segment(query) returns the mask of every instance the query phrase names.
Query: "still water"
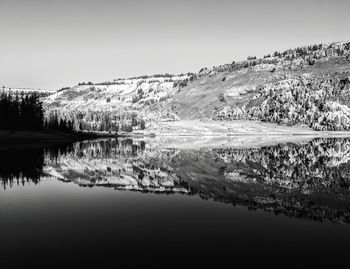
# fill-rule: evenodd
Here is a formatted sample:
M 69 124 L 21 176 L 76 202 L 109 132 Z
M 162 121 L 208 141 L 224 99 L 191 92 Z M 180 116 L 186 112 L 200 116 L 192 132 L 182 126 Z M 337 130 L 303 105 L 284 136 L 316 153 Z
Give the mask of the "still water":
M 334 265 L 346 263 L 350 244 L 350 138 L 318 138 L 294 143 L 282 143 L 266 146 L 244 147 L 213 145 L 206 147 L 183 147 L 151 140 L 114 139 L 87 141 L 56 145 L 14 145 L 0 146 L 0 264 L 7 268 L 20 263 L 46 265 L 61 264 L 119 264 L 123 261 L 144 264 L 165 261 L 172 264 L 182 264 L 187 259 L 200 264 L 228 262 L 233 265 L 267 264 L 272 265 L 293 265 L 297 267 L 309 264 L 327 264 Z

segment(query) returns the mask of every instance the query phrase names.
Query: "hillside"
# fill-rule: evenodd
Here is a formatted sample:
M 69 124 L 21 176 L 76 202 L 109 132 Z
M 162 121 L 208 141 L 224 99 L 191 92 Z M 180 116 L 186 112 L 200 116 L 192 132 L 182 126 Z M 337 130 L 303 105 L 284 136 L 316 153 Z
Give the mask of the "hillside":
M 350 42 L 336 42 L 331 44 L 322 44 L 292 49 L 267 55 L 260 59 L 251 56 L 244 61 L 208 68 L 203 68 L 197 73 L 190 73 L 178 75 L 163 74 L 125 79 L 117 79 L 111 82 L 95 83 L 85 83 L 69 88 L 65 88 L 45 98 L 44 104 L 50 114 L 57 110 L 62 117 L 74 118 L 77 129 L 108 130 L 121 130 L 129 131 L 152 126 L 152 122 L 167 121 L 190 120 L 198 119 L 207 122 L 217 121 L 248 120 L 269 122 L 282 125 L 302 125 L 307 130 L 348 130 L 350 125 L 349 99 L 350 95 Z
M 165 113 L 157 107 L 165 102 L 164 101 L 175 95 L 179 88 L 178 84 L 189 77 L 192 74 L 173 75 L 166 74 L 162 75 L 145 76 L 126 79 L 118 79 L 112 82 L 96 83 L 83 83 L 71 88 L 65 88 L 51 95 L 44 99 L 44 104 L 48 112 L 56 111 L 64 117 L 73 118 L 77 124 L 77 128 L 81 127 L 90 130 L 99 130 L 103 122 L 110 126 L 115 124 L 126 125 L 133 123 L 134 127 L 140 125 L 141 119 L 146 121 L 165 120 L 175 120 L 179 119 L 175 114 L 169 113 Z

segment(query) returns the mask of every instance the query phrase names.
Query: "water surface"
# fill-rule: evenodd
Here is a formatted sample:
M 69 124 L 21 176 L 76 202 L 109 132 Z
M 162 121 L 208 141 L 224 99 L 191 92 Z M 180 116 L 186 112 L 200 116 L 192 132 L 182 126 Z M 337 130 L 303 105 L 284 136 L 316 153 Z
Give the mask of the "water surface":
M 151 140 L 112 139 L 89 141 L 47 146 L 23 145 L 1 146 L 0 151 L 1 170 L 0 211 L 0 243 L 1 263 L 7 266 L 23 262 L 46 265 L 59 263 L 93 264 L 129 262 L 164 261 L 181 264 L 186 258 L 196 263 L 220 263 L 228 260 L 232 265 L 257 263 L 273 265 L 277 262 L 298 266 L 309 264 L 340 264 L 346 261 L 350 239 L 350 138 L 318 138 L 294 143 L 281 143 L 269 146 L 257 147 L 216 146 L 187 148 Z

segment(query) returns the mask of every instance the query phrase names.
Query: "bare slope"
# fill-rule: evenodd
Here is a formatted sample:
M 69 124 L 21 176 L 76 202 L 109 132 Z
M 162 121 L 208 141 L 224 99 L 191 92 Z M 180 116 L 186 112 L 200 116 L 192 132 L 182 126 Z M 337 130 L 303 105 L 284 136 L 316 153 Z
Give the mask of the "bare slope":
M 277 83 L 281 81 L 286 81 L 293 78 L 298 80 L 302 77 L 309 77 L 315 80 L 340 78 L 344 78 L 350 75 L 350 61 L 344 57 L 339 57 L 322 62 L 318 62 L 311 66 L 305 66 L 293 69 L 286 68 L 275 70 L 273 66 L 265 65 L 238 70 L 218 72 L 213 70 L 209 73 L 198 78 L 180 91 L 173 99 L 170 104 L 182 119 L 187 119 L 204 118 L 211 119 L 217 110 L 226 106 L 239 107 L 253 106 L 252 99 L 264 85 Z

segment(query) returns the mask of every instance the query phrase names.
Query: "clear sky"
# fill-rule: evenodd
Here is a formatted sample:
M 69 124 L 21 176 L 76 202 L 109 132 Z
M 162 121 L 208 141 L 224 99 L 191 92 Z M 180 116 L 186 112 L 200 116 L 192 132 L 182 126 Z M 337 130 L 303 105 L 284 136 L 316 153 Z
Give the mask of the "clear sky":
M 139 0 L 118 1 L 106 0 L 0 0 L 0 84 L 10 87 L 26 87 L 56 89 L 66 86 L 71 86 L 83 81 L 101 82 L 118 78 L 157 73 L 179 73 L 198 70 L 203 67 L 209 67 L 244 59 L 250 55 L 262 56 L 268 53 L 298 46 L 324 42 L 350 40 L 350 0 L 238 0 L 217 0 L 213 1 L 205 0 Z

